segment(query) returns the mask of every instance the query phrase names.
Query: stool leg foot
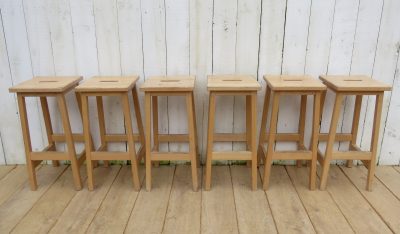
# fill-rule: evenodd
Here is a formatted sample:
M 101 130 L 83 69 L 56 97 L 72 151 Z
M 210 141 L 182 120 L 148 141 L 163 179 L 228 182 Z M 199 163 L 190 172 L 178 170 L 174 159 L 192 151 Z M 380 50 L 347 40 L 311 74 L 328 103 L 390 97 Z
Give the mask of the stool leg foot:
M 33 162 L 29 160 L 27 163 L 28 176 L 29 176 L 30 187 L 32 191 L 36 191 L 38 186 L 37 184 L 36 173 L 35 167 L 33 166 Z
M 346 167 L 351 168 L 353 165 L 353 160 L 347 160 L 346 163 Z

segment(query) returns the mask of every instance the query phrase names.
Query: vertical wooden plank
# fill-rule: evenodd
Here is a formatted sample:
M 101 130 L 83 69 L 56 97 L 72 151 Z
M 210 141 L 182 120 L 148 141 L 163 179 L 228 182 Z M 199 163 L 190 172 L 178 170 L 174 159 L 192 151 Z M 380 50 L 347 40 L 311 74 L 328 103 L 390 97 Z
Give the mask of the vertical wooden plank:
M 86 231 L 94 217 L 100 205 L 104 199 L 110 188 L 121 168 L 120 166 L 114 166 L 106 168 L 102 167 L 94 169 L 94 175 L 96 178 L 97 185 L 98 185 L 94 191 L 90 191 L 86 189 L 84 189 L 77 194 L 71 201 L 60 216 L 55 224 L 48 233 L 82 233 Z
M 400 15 L 397 13 L 400 8 L 400 1 L 387 0 L 384 3 L 378 41 L 372 75 L 374 79 L 382 81 L 390 84 L 394 84 L 397 64 L 399 59 L 399 51 L 400 29 L 396 26 L 400 20 Z M 380 141 L 378 144 L 378 152 L 380 152 L 380 147 L 382 143 L 383 137 L 384 126 L 386 122 L 390 99 L 393 94 L 389 92 L 385 94 L 382 113 L 382 119 L 380 131 Z M 385 148 L 382 153 L 383 158 L 379 158 L 378 164 L 398 164 L 399 161 L 398 157 L 393 157 L 391 153 L 392 149 L 388 144 L 385 144 Z M 364 122 L 365 126 L 372 126 L 373 122 L 373 116 L 375 104 L 374 98 L 370 98 L 368 101 L 366 114 Z M 364 128 L 364 130 L 361 144 L 363 148 L 369 148 L 372 134 L 372 128 Z M 385 140 L 387 143 L 394 142 L 388 134 Z M 389 123 L 393 123 L 392 119 Z M 388 133 L 392 133 L 389 129 Z
M 30 51 L 25 23 L 22 1 L 6 0 L 8 1 L 1 1 L 0 3 L 4 40 L 8 57 L 10 76 L 11 80 L 6 84 L 5 88 L 31 78 L 33 74 L 30 56 Z M 25 162 L 25 154 L 22 152 L 23 146 L 20 135 L 20 126 L 17 116 L 10 116 L 1 120 L 3 146 L 6 153 L 6 160 L 8 164 L 16 164 Z M 38 101 L 30 97 L 27 101 L 27 109 L 30 117 L 29 120 L 31 129 L 32 143 L 33 150 L 40 150 L 43 146 L 42 127 L 41 129 L 40 114 L 38 107 Z M 15 100 L 13 105 L 9 105 L 13 102 L 10 99 L 7 103 L 10 112 L 6 113 L 18 113 Z M 7 67 L 6 70 L 3 71 L 7 78 Z M 8 130 L 4 131 L 5 126 L 7 126 Z
M 308 185 L 308 176 L 309 178 L 308 168 L 298 168 L 291 166 L 286 166 L 287 171 L 300 198 L 312 222 L 315 229 L 318 233 L 354 233 L 349 223 L 348 223 L 338 207 L 327 191 L 322 191 L 318 190 L 314 191 L 309 190 Z
M 142 27 L 143 41 L 144 65 L 144 71 L 145 79 L 150 76 L 159 75 L 166 75 L 167 69 L 167 62 L 165 18 L 165 9 L 164 0 L 141 0 Z M 167 134 L 169 130 L 168 125 L 168 105 L 166 97 L 160 97 L 158 102 L 159 106 L 159 129 L 160 133 Z M 168 150 L 168 145 L 160 144 L 160 150 L 163 151 Z
M 120 45 L 119 40 L 119 27 L 117 7 L 116 1 L 99 0 L 94 2 L 94 9 L 95 27 L 97 43 L 97 47 L 99 70 L 100 75 L 121 75 Z M 119 97 L 106 97 L 104 100 L 105 111 L 106 131 L 109 133 L 118 133 L 120 134 L 125 132 L 123 121 L 122 107 Z M 126 143 L 110 143 L 108 149 L 111 150 L 126 150 Z
M 235 70 L 235 74 L 245 74 L 254 76 L 257 80 L 259 46 L 261 7 L 261 0 L 253 0 L 249 1 L 243 0 L 238 0 L 237 13 L 236 45 Z M 234 97 L 234 112 L 233 133 L 240 133 L 245 132 L 246 121 L 245 114 L 245 97 Z M 247 150 L 244 143 L 233 143 L 233 151 Z
M 175 173 L 171 193 L 168 204 L 168 208 L 166 213 L 165 222 L 163 230 L 163 233 L 200 233 L 201 207 L 201 191 L 195 192 L 192 190 L 191 171 L 190 165 L 177 165 Z M 201 175 L 201 171 L 199 168 L 198 171 L 199 175 Z
M 0 206 L 0 232 L 5 233 L 9 233 L 24 216 L 32 207 L 42 196 L 48 189 L 65 170 L 66 166 L 55 167 L 49 166 L 44 166 L 37 174 L 37 178 L 39 186 L 36 191 L 31 191 L 28 180 L 25 182 L 23 186 L 18 189 L 11 197 Z
M 189 54 L 190 32 L 189 15 L 190 9 L 188 0 L 165 0 L 165 21 L 167 60 L 167 75 L 189 75 L 189 62 L 190 58 Z M 187 116 L 187 112 L 185 106 L 185 101 L 184 97 L 168 97 L 168 123 L 169 133 L 174 134 L 188 133 Z M 187 152 L 189 148 L 187 143 L 170 143 L 169 145 L 170 151 L 183 151 Z
M 353 48 L 350 66 L 350 75 L 362 74 L 371 76 L 374 62 L 376 46 L 378 37 L 383 1 L 372 1 L 364 0 L 359 3 L 359 8 L 356 25 L 356 29 L 354 37 Z M 344 105 L 343 116 L 343 120 L 341 130 L 343 132 L 350 132 L 352 124 L 351 120 L 353 116 L 354 108 L 354 97 L 347 97 Z M 364 99 L 361 116 L 361 123 L 365 122 L 364 121 L 367 97 L 364 97 Z M 340 142 L 340 148 L 345 150 L 348 149 L 348 143 Z M 364 125 L 361 125 L 359 131 L 362 131 Z M 361 139 L 360 135 L 357 139 Z
M 292 183 L 284 167 L 282 166 L 274 166 L 271 170 L 270 184 L 269 189 L 265 192 L 267 196 L 275 222 L 279 233 L 299 232 L 304 233 L 315 233 L 315 231 L 310 220 Z M 263 167 L 262 169 L 259 171 L 263 171 Z
M 311 0 L 303 0 L 299 1 L 293 0 L 288 0 L 287 4 L 284 43 L 282 66 L 282 74 L 302 74 L 304 73 L 309 23 L 311 3 Z M 281 101 L 278 118 L 278 125 L 277 132 L 296 132 L 298 128 L 298 114 L 300 111 L 300 106 L 299 97 L 287 96 L 282 96 Z M 295 144 L 291 143 L 278 143 L 276 147 L 279 150 L 297 149 Z
M 379 164 L 384 165 L 400 165 L 400 151 L 398 145 L 400 138 L 400 125 L 398 121 L 398 116 L 400 116 L 400 70 L 400 60 L 398 55 L 397 67 L 395 71 L 395 75 L 393 83 L 393 89 L 391 93 L 390 104 L 388 109 L 384 132 L 382 138 L 382 145 L 381 149 L 380 154 Z M 400 53 L 400 44 L 398 50 Z
M 354 37 L 357 24 L 358 9 L 359 5 L 359 0 L 337 0 L 335 7 L 335 12 L 332 30 L 330 49 L 329 60 L 327 71 L 328 74 L 336 74 L 347 75 L 350 73 L 352 53 L 353 51 Z M 337 131 L 340 132 L 342 131 L 343 113 L 341 113 L 339 118 Z M 325 105 L 324 109 L 325 108 L 331 109 L 333 104 L 328 101 Z M 331 101 L 330 95 L 327 95 L 327 99 Z M 345 120 L 351 122 L 351 118 L 349 120 Z
M 205 158 L 205 154 L 208 120 L 208 93 L 206 88 L 207 84 L 207 75 L 212 73 L 212 30 L 213 0 L 190 0 L 190 74 L 196 74 L 196 79 L 197 77 L 194 93 L 195 95 L 196 121 L 198 125 L 198 138 L 200 139 L 198 143 L 201 155 Z
M 2 108 L 4 112 L 1 116 L 0 127 L 0 164 L 2 165 L 7 163 L 7 156 L 12 159 L 17 159 L 19 163 L 23 163 L 25 160 L 24 146 L 23 144 L 21 130 L 15 98 L 15 95 L 8 92 L 8 87 L 12 86 L 13 84 L 11 73 L 6 42 L 3 25 L 2 14 L 0 9 L 0 98 L 2 101 Z
M 250 190 L 251 179 L 250 175 L 251 173 L 250 168 L 242 166 L 231 166 L 230 169 L 232 177 L 232 181 L 238 222 L 238 228 L 240 233 L 277 233 L 277 231 L 268 202 L 265 195 L 264 191 L 260 189 L 255 191 Z M 258 186 L 260 188 L 260 182 Z
M 236 1 L 222 0 L 214 0 L 213 21 L 213 67 L 212 74 L 235 74 L 235 69 L 236 43 L 237 3 Z M 223 132 L 228 133 L 233 131 L 233 123 L 234 121 L 233 116 L 234 98 L 230 96 L 217 97 L 216 125 L 216 132 Z M 218 151 L 228 151 L 232 150 L 232 143 L 216 143 L 214 147 Z
M 264 99 L 266 83 L 262 77 L 266 74 L 281 74 L 282 57 L 284 36 L 284 29 L 286 18 L 286 1 L 276 0 L 272 0 L 270 1 L 262 1 L 261 23 L 259 56 L 258 79 L 262 86 L 262 90 L 258 92 L 258 103 L 263 103 Z M 262 108 L 258 108 L 258 119 L 261 120 Z M 269 126 L 269 119 L 266 126 Z
M 335 4 L 335 0 L 330 0 L 326 1 L 313 1 L 311 5 L 309 31 L 308 35 L 305 68 L 304 73 L 311 76 L 316 79 L 322 74 L 326 74 L 329 60 L 329 54 L 333 21 Z M 321 128 L 321 132 L 328 132 L 329 128 L 329 124 L 325 124 L 330 121 L 331 112 L 325 108 L 321 111 L 323 115 L 323 120 Z M 305 131 L 306 141 L 306 146 L 311 136 L 311 129 L 307 127 Z M 306 126 L 310 126 L 312 118 L 310 110 L 306 117 Z M 331 103 L 326 106 L 333 106 L 333 101 L 332 97 L 325 100 Z M 309 104 L 306 108 L 313 108 Z M 331 91 L 327 93 L 331 97 Z M 321 142 L 321 146 L 326 145 Z M 307 103 L 311 104 L 311 102 Z
M 229 167 L 225 166 L 214 166 L 212 173 L 212 181 L 213 185 L 211 191 L 206 191 L 202 190 L 201 219 L 201 229 L 202 233 L 239 233 L 237 219 L 232 183 Z
M 153 173 L 153 184 L 152 189 L 149 193 L 144 189 L 141 190 L 137 199 L 135 207 L 133 209 L 132 213 L 125 230 L 126 233 L 139 233 L 144 231 L 150 233 L 161 233 L 163 228 L 166 212 L 171 191 L 175 168 L 174 166 L 158 167 Z
M 117 2 L 119 39 L 121 66 L 121 71 L 122 75 L 137 75 L 140 77 L 136 84 L 139 86 L 144 82 L 143 59 L 143 55 L 142 30 L 142 26 L 140 2 L 139 0 L 118 0 Z M 144 103 L 144 96 L 142 92 L 138 92 L 140 103 Z M 134 132 L 139 132 L 134 118 L 133 125 Z M 144 119 L 144 109 L 141 108 L 142 119 Z M 131 115 L 134 116 L 133 108 L 131 108 Z M 132 102 L 130 106 L 133 106 Z
M 0 165 L 5 165 L 6 163 L 5 158 L 3 145 L 1 135 L 0 133 Z
M 99 74 L 97 47 L 94 14 L 93 1 L 89 0 L 70 0 L 70 5 L 71 21 L 73 33 L 73 37 L 75 52 L 76 70 L 77 74 L 82 75 L 85 80 Z M 92 136 L 96 146 L 99 146 L 99 131 L 97 121 L 91 121 Z M 90 114 L 92 117 L 97 119 L 96 105 L 89 98 L 89 106 Z M 83 132 L 81 126 L 81 120 L 73 119 L 77 123 L 73 123 L 73 130 L 79 132 Z M 70 105 L 74 103 L 74 112 L 78 111 L 75 106 L 76 102 L 70 99 Z
M 351 61 L 350 73 L 355 75 L 360 74 L 371 76 L 374 62 L 381 17 L 383 2 L 382 0 L 364 0 L 359 2 L 359 10 L 357 20 L 357 24 L 354 39 L 353 49 Z M 354 102 L 355 98 L 353 97 L 347 99 L 344 108 L 342 130 L 344 132 L 350 132 L 351 128 L 354 108 Z M 365 114 L 367 105 L 366 105 L 368 97 L 364 97 L 361 111 L 359 132 L 362 133 Z M 359 143 L 363 134 L 359 134 L 357 138 Z
M 51 43 L 53 54 L 55 71 L 55 75 L 59 76 L 66 75 L 76 75 L 77 73 L 75 57 L 75 51 L 71 15 L 70 2 L 67 0 L 58 0 L 54 1 L 50 0 L 46 0 L 48 24 L 50 29 Z M 75 131 L 81 128 L 79 112 L 77 106 L 74 105 L 70 112 L 71 124 L 72 131 Z M 55 128 L 55 132 L 60 132 L 62 128 L 59 112 L 56 109 L 55 102 L 50 104 L 51 114 L 57 119 L 54 121 Z M 67 102 L 76 104 L 75 97 L 71 94 L 67 96 Z

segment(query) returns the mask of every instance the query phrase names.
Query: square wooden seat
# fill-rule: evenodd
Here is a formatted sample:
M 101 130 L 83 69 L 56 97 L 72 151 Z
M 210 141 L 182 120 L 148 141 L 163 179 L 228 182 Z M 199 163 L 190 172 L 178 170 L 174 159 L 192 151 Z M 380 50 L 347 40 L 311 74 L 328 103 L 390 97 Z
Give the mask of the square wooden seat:
M 107 166 L 109 160 L 131 160 L 133 184 L 136 190 L 140 190 L 140 183 L 138 173 L 138 163 L 144 155 L 145 141 L 143 126 L 140 111 L 139 101 L 137 91 L 135 86 L 139 76 L 97 76 L 87 80 L 75 89 L 81 94 L 82 102 L 83 124 L 86 147 L 87 170 L 88 178 L 88 190 L 94 190 L 93 165 L 93 161 L 103 160 Z M 103 96 L 116 96 L 121 98 L 125 124 L 126 134 L 110 134 L 106 133 L 104 110 L 103 101 Z M 96 151 L 90 139 L 90 121 L 88 105 L 88 97 L 95 96 L 97 107 L 101 145 Z M 107 146 L 109 142 L 127 142 L 127 152 L 107 152 Z M 129 100 L 129 93 L 132 93 L 134 108 L 139 134 L 134 134 L 133 131 Z M 135 141 L 139 141 L 142 145 L 136 154 Z
M 326 88 L 319 80 L 304 75 L 298 76 L 279 75 L 277 76 L 267 75 L 263 77 L 267 84 L 262 117 L 258 151 L 259 159 L 264 159 L 265 165 L 263 180 L 263 188 L 267 189 L 269 185 L 269 180 L 271 171 L 271 167 L 273 160 L 297 160 L 297 165 L 301 167 L 301 160 L 310 160 L 310 173 L 309 186 L 312 191 L 316 186 L 316 172 L 318 137 L 320 114 L 320 105 L 321 97 Z M 301 95 L 301 97 L 298 133 L 277 133 L 277 129 L 279 102 L 280 97 L 284 95 Z M 312 138 L 310 147 L 306 147 L 304 141 L 305 132 L 307 96 L 311 94 L 314 98 L 314 102 L 312 128 Z M 297 142 L 297 151 L 274 151 L 276 141 Z M 269 132 L 266 134 L 266 128 L 270 99 L 272 99 L 272 106 Z M 268 143 L 268 147 L 265 149 L 265 143 Z
M 198 181 L 197 168 L 199 165 L 197 139 L 197 131 L 193 89 L 194 91 L 195 77 L 193 76 L 155 76 L 147 78 L 143 85 L 139 89 L 145 93 L 145 107 L 146 129 L 146 187 L 149 192 L 151 189 L 151 166 L 153 161 L 156 162 L 166 160 L 187 160 L 191 161 L 193 190 L 198 191 Z M 188 134 L 159 134 L 158 125 L 158 96 L 183 96 L 186 100 L 186 107 L 188 115 Z M 159 152 L 159 146 L 160 142 L 189 142 L 189 153 L 173 152 Z M 153 120 L 153 137 L 154 145 L 151 149 L 151 132 L 152 118 Z
M 319 141 L 327 141 L 325 153 L 318 151 L 318 162 L 322 165 L 322 169 L 320 189 L 323 190 L 326 188 L 330 162 L 336 159 L 343 160 L 347 160 L 347 166 L 351 167 L 354 160 L 361 160 L 368 170 L 366 190 L 372 190 L 372 181 L 375 173 L 377 146 L 378 142 L 382 108 L 384 95 L 384 91 L 391 91 L 391 86 L 368 77 L 359 75 L 355 76 L 335 75 L 321 76 L 320 77 L 324 84 L 335 93 L 335 99 L 330 126 L 328 134 L 319 133 Z M 372 135 L 372 139 L 369 151 L 362 151 L 356 143 L 358 131 L 359 121 L 363 95 L 373 95 L 376 97 L 374 118 Z M 344 97 L 351 95 L 356 96 L 352 124 L 352 128 L 350 133 L 336 133 L 337 125 L 341 107 Z M 334 151 L 333 146 L 335 141 L 346 142 L 350 142 L 349 147 L 349 151 L 345 152 L 341 151 Z M 325 100 L 325 92 L 322 99 Z M 324 103 L 322 102 L 322 107 Z
M 73 134 L 71 129 L 67 105 L 65 97 L 67 93 L 77 86 L 82 79 L 82 76 L 72 76 L 66 77 L 54 76 L 48 77 L 38 77 L 25 81 L 10 88 L 9 91 L 17 93 L 18 104 L 24 143 L 30 186 L 32 190 L 37 190 L 37 184 L 35 168 L 44 160 L 53 160 L 53 165 L 58 166 L 60 160 L 70 160 L 74 180 L 75 188 L 79 191 L 82 187 L 79 167 L 85 160 L 85 151 L 77 155 L 75 148 L 74 141 L 83 141 L 83 134 Z M 48 146 L 44 148 L 42 152 L 33 152 L 31 143 L 29 126 L 26 108 L 26 97 L 39 97 L 42 109 L 47 136 L 48 142 Z M 62 122 L 64 134 L 54 134 L 50 116 L 47 97 L 55 97 L 58 105 Z M 66 152 L 56 152 L 56 142 L 65 142 L 67 146 Z M 81 110 L 80 95 L 76 94 L 79 109 Z
M 261 89 L 260 85 L 255 78 L 249 75 L 211 75 L 213 76 L 208 76 L 208 82 L 207 87 L 208 91 L 233 91 L 231 92 L 240 91 L 257 91 Z
M 254 77 L 247 75 L 210 75 L 208 78 L 208 82 L 207 86 L 209 93 L 209 112 L 207 148 L 206 177 L 205 189 L 210 191 L 211 185 L 211 168 L 212 160 L 245 160 L 251 163 L 252 190 L 257 190 L 257 160 L 256 137 L 257 131 L 256 127 L 257 121 L 257 111 L 256 107 L 257 103 L 257 93 L 261 88 L 261 86 Z M 234 133 L 214 133 L 215 122 L 216 96 L 246 96 L 246 132 L 233 134 Z M 246 142 L 247 150 L 238 152 L 224 151 L 213 151 L 213 146 L 214 142 Z

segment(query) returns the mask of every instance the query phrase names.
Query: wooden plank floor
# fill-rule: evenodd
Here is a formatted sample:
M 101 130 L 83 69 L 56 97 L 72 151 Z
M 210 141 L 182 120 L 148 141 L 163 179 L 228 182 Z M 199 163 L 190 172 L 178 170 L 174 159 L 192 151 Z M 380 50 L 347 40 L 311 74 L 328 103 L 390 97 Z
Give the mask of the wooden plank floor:
M 0 233 L 156 233 L 312 233 L 400 233 L 400 171 L 398 167 L 384 166 L 378 167 L 372 193 L 365 190 L 367 172 L 364 167 L 347 168 L 340 166 L 331 166 L 327 191 L 309 191 L 307 187 L 308 181 L 308 167 L 299 168 L 292 166 L 272 166 L 270 189 L 264 192 L 261 188 L 259 179 L 259 189 L 253 192 L 250 188 L 250 168 L 245 166 L 213 166 L 211 191 L 192 192 L 190 165 L 162 166 L 153 170 L 153 188 L 150 193 L 143 189 L 138 192 L 133 190 L 129 166 L 113 166 L 109 168 L 100 167 L 95 169 L 96 189 L 91 193 L 85 188 L 81 191 L 74 191 L 71 170 L 68 166 L 53 167 L 48 165 L 42 165 L 37 171 L 39 187 L 37 191 L 30 191 L 25 166 L 0 166 Z M 144 178 L 144 167 L 139 171 L 142 183 Z M 86 182 L 86 173 L 82 166 L 82 177 Z M 200 168 L 199 175 L 204 174 Z

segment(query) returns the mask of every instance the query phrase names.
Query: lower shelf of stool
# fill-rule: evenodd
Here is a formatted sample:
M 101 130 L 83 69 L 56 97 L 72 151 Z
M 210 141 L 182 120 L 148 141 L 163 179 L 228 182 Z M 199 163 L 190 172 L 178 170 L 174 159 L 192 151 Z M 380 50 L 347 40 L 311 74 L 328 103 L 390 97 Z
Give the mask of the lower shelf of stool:
M 151 161 L 168 161 L 173 160 L 171 161 L 182 160 L 191 160 L 191 156 L 189 153 L 173 152 L 151 152 L 151 157 L 150 155 Z
M 238 151 L 234 152 L 228 151 L 221 151 L 217 152 L 212 152 L 211 159 L 214 160 L 252 160 L 252 152 L 250 151 Z
M 348 151 L 342 152 L 336 151 L 332 153 L 332 160 L 371 160 L 372 157 L 372 153 L 368 151 Z M 323 158 L 324 154 L 319 150 L 318 151 L 318 157 Z
M 292 151 L 274 151 L 272 157 L 273 160 L 312 160 L 312 151 L 306 150 L 300 150 L 294 151 L 296 150 Z M 265 156 L 267 153 L 267 148 L 266 150 L 264 146 L 261 146 L 262 149 Z
M 131 154 L 127 152 L 91 152 L 90 156 L 91 160 L 131 160 L 132 158 Z

